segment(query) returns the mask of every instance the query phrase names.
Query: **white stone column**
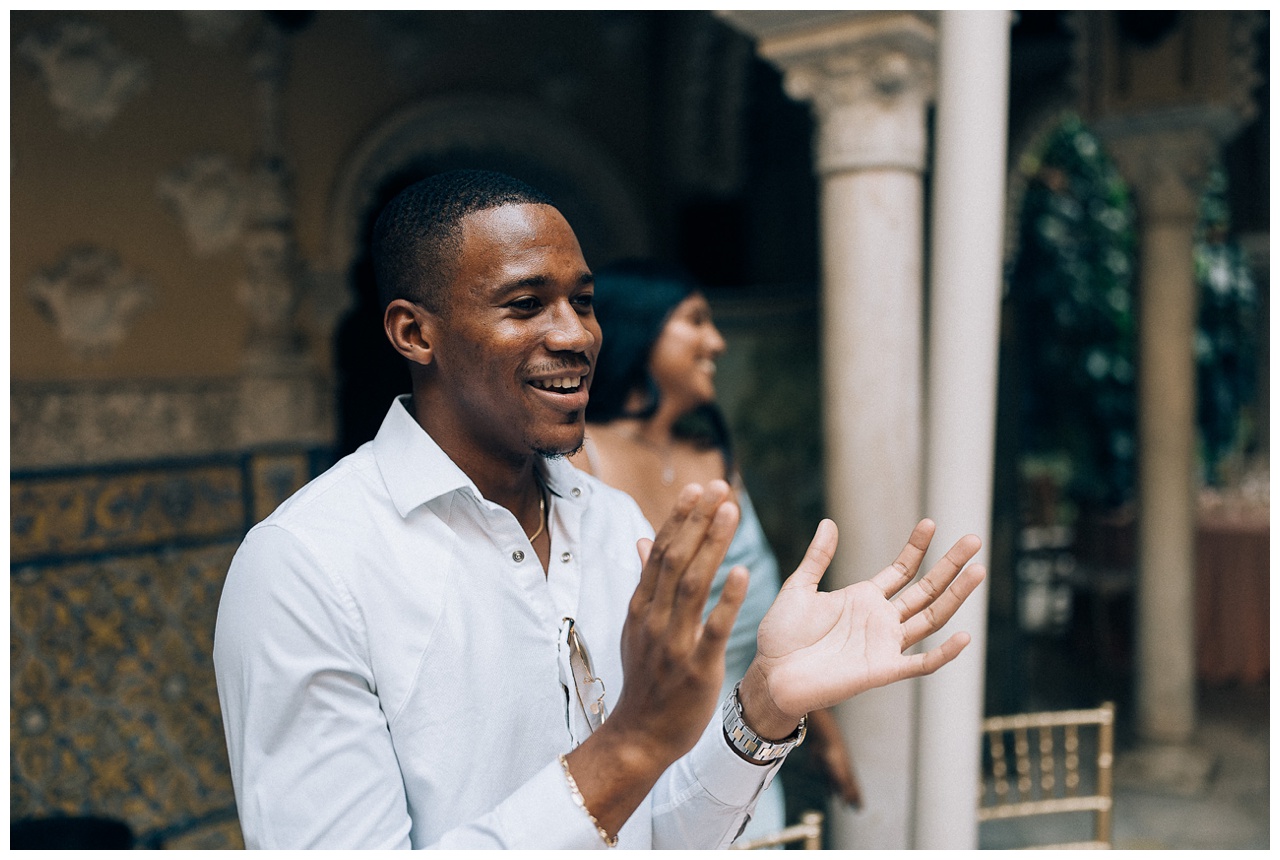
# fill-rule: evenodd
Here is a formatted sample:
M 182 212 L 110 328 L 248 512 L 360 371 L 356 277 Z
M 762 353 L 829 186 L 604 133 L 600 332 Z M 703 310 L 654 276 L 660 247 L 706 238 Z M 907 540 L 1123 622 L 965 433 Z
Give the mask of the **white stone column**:
M 1081 13 L 1077 57 L 1089 74 L 1080 75 L 1082 110 L 1133 189 L 1139 216 L 1138 332 L 1137 631 L 1137 725 L 1144 747 L 1124 758 L 1127 779 L 1184 791 L 1204 783 L 1212 761 L 1191 743 L 1196 722 L 1195 627 L 1196 380 L 1194 335 L 1198 305 L 1193 260 L 1194 228 L 1207 170 L 1219 149 L 1255 112 L 1257 32 L 1267 26 L 1267 16 L 1254 12 L 1206 10 L 1173 16 L 1165 35 L 1154 42 L 1135 37 L 1117 12 Z
M 826 495 L 829 515 L 840 525 L 840 550 L 826 578 L 833 589 L 868 578 L 895 558 L 920 512 L 922 409 L 921 372 L 921 290 L 922 194 L 919 172 L 880 168 L 825 176 L 821 197 L 823 264 L 822 349 Z M 845 848 L 909 848 L 914 764 L 915 682 L 905 682 L 861 695 L 835 709 L 864 789 L 864 808 L 856 814 L 837 803 L 830 810 L 835 846 Z
M 783 70 L 787 94 L 812 103 L 816 119 L 815 162 L 819 176 L 822 261 L 822 359 L 828 512 L 840 527 L 840 548 L 826 580 L 833 588 L 869 578 L 895 558 L 921 513 L 922 470 L 923 282 L 923 172 L 926 162 L 926 108 L 932 94 L 934 33 L 932 16 L 912 13 L 735 12 L 722 16 L 759 37 L 758 52 Z M 833 848 L 910 848 L 914 775 L 916 684 L 910 681 L 867 693 L 836 708 L 864 790 L 865 807 L 857 814 L 838 802 L 830 806 Z
M 1194 338 L 1198 301 L 1193 265 L 1194 228 L 1205 175 L 1218 146 L 1208 123 L 1192 121 L 1189 114 L 1175 122 L 1119 129 L 1112 123 L 1104 125 L 1110 153 L 1133 186 L 1139 214 L 1140 239 L 1138 393 L 1138 519 L 1137 698 L 1139 733 L 1148 743 L 1181 745 L 1190 742 L 1195 725 L 1195 550 L 1196 386 Z
M 956 539 L 970 532 L 989 542 L 994 446 L 1006 167 L 1009 13 L 1004 11 L 943 11 L 939 23 L 928 340 L 925 511 L 939 526 L 927 564 L 935 562 Z M 921 680 L 918 708 L 914 838 L 911 846 L 920 849 L 974 849 L 978 847 L 977 809 L 986 630 L 986 585 L 969 599 L 943 631 L 926 641 L 923 647 L 933 647 L 958 630 L 968 631 L 973 639 L 959 658 L 940 672 Z M 975 561 L 986 562 L 986 546 Z

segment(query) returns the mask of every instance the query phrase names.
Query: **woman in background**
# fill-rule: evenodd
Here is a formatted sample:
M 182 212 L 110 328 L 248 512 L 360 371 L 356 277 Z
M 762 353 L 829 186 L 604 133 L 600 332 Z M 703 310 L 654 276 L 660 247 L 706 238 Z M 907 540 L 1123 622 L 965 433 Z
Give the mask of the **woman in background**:
M 594 305 L 604 338 L 590 390 L 585 448 L 571 458 L 575 465 L 633 496 L 650 523 L 665 523 L 683 486 L 723 478 L 734 488 L 741 513 L 738 529 L 714 580 L 707 607 L 715 605 L 730 569 L 740 564 L 750 571 L 750 586 L 727 645 L 723 698 L 743 676 L 756 653 L 756 630 L 781 587 L 777 562 L 735 465 L 727 425 L 715 401 L 715 361 L 725 351 L 725 341 L 713 323 L 708 300 L 692 281 L 675 272 L 639 262 L 612 267 L 596 273 Z M 809 715 L 809 741 L 836 794 L 855 807 L 861 804 L 860 790 L 846 748 L 831 713 L 823 711 Z M 742 841 L 773 833 L 785 826 L 785 808 L 777 779 L 762 796 Z

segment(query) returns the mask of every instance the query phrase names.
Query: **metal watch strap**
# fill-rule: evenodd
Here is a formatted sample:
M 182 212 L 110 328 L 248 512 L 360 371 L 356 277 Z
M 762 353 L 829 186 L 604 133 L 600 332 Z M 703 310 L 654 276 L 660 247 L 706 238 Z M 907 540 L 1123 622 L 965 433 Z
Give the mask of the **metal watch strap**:
M 785 756 L 804 740 L 807 730 L 807 716 L 802 718 L 795 732 L 788 738 L 778 741 L 770 741 L 760 737 L 745 722 L 742 715 L 742 707 L 739 695 L 740 682 L 725 700 L 723 706 L 723 726 L 726 739 L 740 754 L 751 761 L 761 764 L 765 764 Z

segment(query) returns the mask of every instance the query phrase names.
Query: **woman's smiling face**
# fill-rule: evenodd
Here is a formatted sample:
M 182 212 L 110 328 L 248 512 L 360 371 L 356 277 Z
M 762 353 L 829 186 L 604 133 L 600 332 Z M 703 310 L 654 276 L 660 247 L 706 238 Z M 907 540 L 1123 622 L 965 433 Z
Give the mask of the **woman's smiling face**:
M 714 401 L 716 396 L 715 383 L 716 359 L 725 352 L 726 343 L 712 320 L 711 309 L 706 297 L 699 292 L 693 292 L 673 309 L 651 351 L 649 369 L 664 402 L 677 403 L 686 411 Z

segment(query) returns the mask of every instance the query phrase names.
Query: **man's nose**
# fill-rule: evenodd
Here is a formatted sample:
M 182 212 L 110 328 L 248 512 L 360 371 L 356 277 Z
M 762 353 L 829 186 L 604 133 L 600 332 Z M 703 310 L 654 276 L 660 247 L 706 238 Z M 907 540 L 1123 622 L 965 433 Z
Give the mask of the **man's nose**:
M 590 316 L 584 316 L 567 302 L 563 302 L 556 305 L 550 319 L 551 324 L 546 336 L 547 346 L 550 351 L 584 352 L 596 342 L 596 336 L 586 323 Z

